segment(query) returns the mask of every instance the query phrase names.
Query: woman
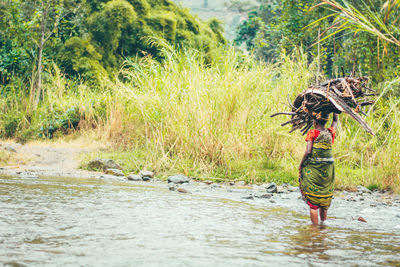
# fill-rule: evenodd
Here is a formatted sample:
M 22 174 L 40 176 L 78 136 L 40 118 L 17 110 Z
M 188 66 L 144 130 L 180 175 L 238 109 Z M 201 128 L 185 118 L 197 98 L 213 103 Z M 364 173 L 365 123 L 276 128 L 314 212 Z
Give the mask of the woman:
M 307 147 L 299 167 L 299 177 L 300 189 L 304 199 L 310 208 L 310 217 L 313 224 L 318 224 L 318 210 L 321 222 L 325 221 L 327 217 L 327 211 L 331 203 L 334 189 L 334 161 L 332 151 L 332 146 L 334 142 L 338 120 L 338 114 L 334 113 L 333 119 L 331 127 L 326 130 L 325 125 L 330 115 L 320 116 L 314 120 L 314 129 L 308 132 L 306 139 Z

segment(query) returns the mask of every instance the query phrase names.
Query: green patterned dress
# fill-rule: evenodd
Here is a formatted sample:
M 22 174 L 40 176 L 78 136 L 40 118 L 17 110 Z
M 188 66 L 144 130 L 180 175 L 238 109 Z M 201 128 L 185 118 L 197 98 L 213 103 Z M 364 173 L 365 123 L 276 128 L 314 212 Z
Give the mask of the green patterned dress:
M 335 133 L 334 127 L 329 129 L 325 129 L 320 132 L 313 142 L 312 154 L 304 163 L 301 176 L 299 180 L 301 192 L 307 203 L 312 209 L 321 208 L 328 209 L 331 203 L 334 190 L 334 178 L 335 174 L 334 169 L 334 161 L 332 151 L 332 146 Z

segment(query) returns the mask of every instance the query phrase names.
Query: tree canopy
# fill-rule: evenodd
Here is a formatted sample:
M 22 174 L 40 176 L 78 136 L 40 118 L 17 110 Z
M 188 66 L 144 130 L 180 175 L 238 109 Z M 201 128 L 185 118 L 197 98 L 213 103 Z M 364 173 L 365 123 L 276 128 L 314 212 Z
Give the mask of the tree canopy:
M 190 14 L 189 10 L 173 3 L 171 0 L 66 0 L 62 1 L 52 0 L 30 1 L 15 0 L 0 2 L 0 84 L 6 84 L 15 79 L 29 80 L 33 83 L 43 72 L 37 68 L 43 68 L 44 73 L 51 64 L 56 63 L 65 74 L 71 77 L 79 77 L 96 83 L 104 78 L 112 78 L 115 71 L 119 69 L 125 59 L 131 57 L 151 56 L 158 59 L 162 58 L 160 46 L 154 45 L 154 40 L 168 43 L 174 46 L 188 45 L 206 53 L 210 52 L 213 48 L 226 43 L 219 21 L 214 19 L 207 22 L 202 21 Z
M 299 48 L 308 52 L 310 61 L 318 57 L 318 47 L 316 43 L 320 42 L 320 62 L 325 73 L 330 76 L 341 74 L 342 69 L 348 74 L 353 71 L 372 76 L 377 80 L 381 80 L 398 76 L 400 72 L 398 57 L 400 51 L 400 47 L 381 38 L 372 32 L 362 28 L 362 18 L 383 31 L 388 29 L 396 36 L 399 27 L 394 27 L 400 12 L 397 2 L 381 0 L 375 1 L 350 0 L 346 1 L 295 0 L 262 0 L 260 5 L 248 12 L 248 19 L 243 22 L 239 28 L 235 42 L 238 44 L 245 43 L 248 49 L 255 51 L 256 56 L 264 60 L 269 61 L 276 59 L 283 52 L 287 53 Z M 345 15 L 346 8 L 359 16 L 360 21 L 349 26 L 349 17 Z M 358 18 L 354 15 L 353 18 L 353 22 Z M 387 32 L 382 33 L 387 37 Z

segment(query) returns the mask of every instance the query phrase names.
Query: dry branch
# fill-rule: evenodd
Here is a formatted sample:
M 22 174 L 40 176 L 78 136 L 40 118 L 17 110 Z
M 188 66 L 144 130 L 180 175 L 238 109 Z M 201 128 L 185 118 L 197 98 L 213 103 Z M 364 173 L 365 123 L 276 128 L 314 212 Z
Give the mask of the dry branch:
M 331 113 L 339 113 L 343 112 L 349 115 L 358 122 L 368 132 L 374 135 L 373 131 L 370 127 L 358 113 L 365 114 L 361 109 L 363 106 L 372 105 L 375 101 L 366 99 L 369 96 L 376 96 L 376 91 L 365 86 L 368 81 L 368 77 L 353 78 L 355 77 L 346 77 L 329 80 L 319 85 L 313 85 L 308 88 L 302 93 L 297 96 L 292 104 L 288 95 L 289 104 L 292 109 L 290 112 L 279 112 L 270 116 L 273 117 L 279 115 L 287 115 L 291 116 L 290 120 L 281 124 L 281 127 L 291 123 L 292 127 L 291 132 L 299 129 L 304 135 L 312 126 L 314 120 L 322 119 Z M 363 88 L 371 92 L 366 94 Z

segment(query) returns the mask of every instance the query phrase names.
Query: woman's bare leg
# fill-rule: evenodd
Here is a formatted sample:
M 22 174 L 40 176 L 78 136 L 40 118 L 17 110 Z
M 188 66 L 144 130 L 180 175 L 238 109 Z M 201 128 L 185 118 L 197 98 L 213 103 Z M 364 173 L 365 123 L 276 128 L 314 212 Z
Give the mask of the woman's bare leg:
M 319 213 L 321 221 L 322 222 L 324 222 L 327 218 L 327 209 L 319 208 Z
M 318 209 L 311 209 L 310 207 L 310 217 L 313 224 L 316 225 L 318 224 Z

